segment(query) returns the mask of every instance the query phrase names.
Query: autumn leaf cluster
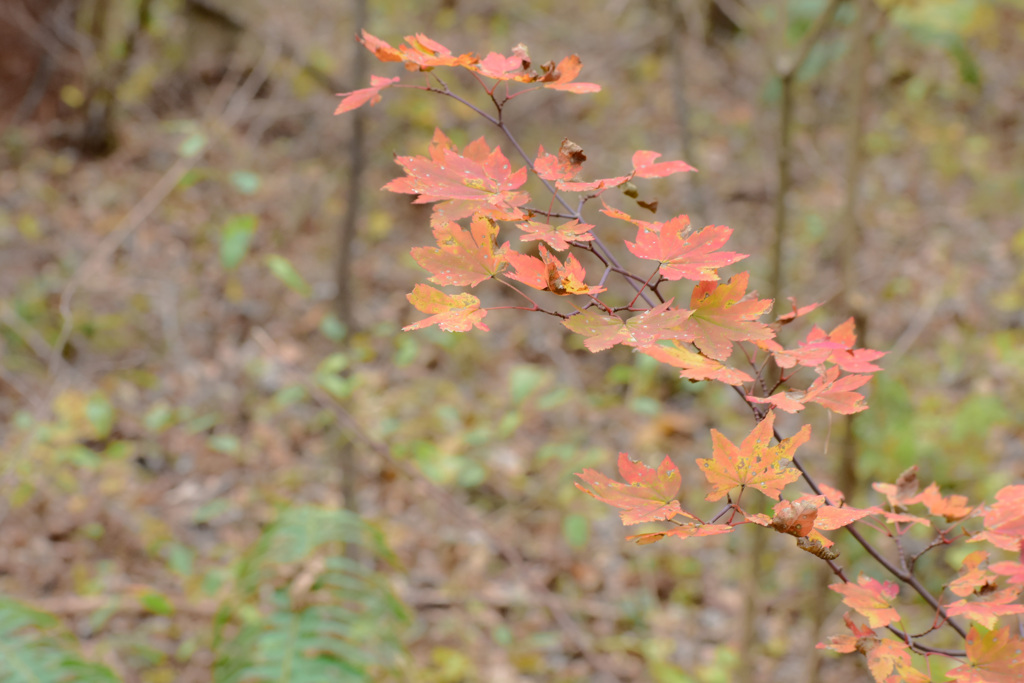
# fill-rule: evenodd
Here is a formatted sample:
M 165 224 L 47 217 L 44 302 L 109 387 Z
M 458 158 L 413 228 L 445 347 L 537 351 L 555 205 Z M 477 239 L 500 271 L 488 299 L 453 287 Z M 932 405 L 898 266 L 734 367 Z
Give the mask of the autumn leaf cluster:
M 383 189 L 414 196 L 414 203 L 431 205 L 432 244 L 412 248 L 412 257 L 429 275 L 407 298 L 425 317 L 404 327 L 410 331 L 435 325 L 447 332 L 486 331 L 490 311 L 513 309 L 552 316 L 594 354 L 621 345 L 670 367 L 685 381 L 718 381 L 733 390 L 750 409 L 757 425 L 737 442 L 713 429 L 711 457 L 694 459 L 706 482 L 704 502 L 718 505 L 708 510 L 679 500 L 683 478 L 674 460 L 666 455 L 656 468 L 619 454 L 620 482 L 589 468 L 579 473 L 578 488 L 618 510 L 624 525 L 659 524 L 661 528 L 628 537 L 643 545 L 664 539 L 723 535 L 749 523 L 795 538 L 797 547 L 828 563 L 838 580 L 831 588 L 867 623 L 845 616 L 848 634 L 834 636 L 818 647 L 863 654 L 877 682 L 930 680 L 910 655 L 955 657 L 963 664 L 949 672 L 953 680 L 975 683 L 1001 683 L 1024 679 L 1024 639 L 996 623 L 1024 611 L 1019 599 L 1024 583 L 1024 486 L 1005 486 L 992 506 L 972 505 L 962 495 L 943 495 L 934 483 L 919 491 L 914 468 L 895 482 L 874 485 L 885 502 L 860 509 L 848 505 L 844 493 L 814 479 L 795 454 L 812 439 L 810 424 L 784 438 L 775 427 L 777 412 L 799 413 L 814 405 L 841 416 L 868 409 L 862 389 L 880 368 L 881 351 L 859 347 L 852 317 L 829 330 L 814 325 L 793 343 L 784 343 L 779 332 L 819 307 L 813 303 L 770 318 L 774 303 L 751 290 L 749 272 L 719 273 L 749 257 L 727 248 L 733 229 L 723 225 L 694 226 L 685 213 L 659 221 L 638 218 L 613 204 L 624 202 L 653 214 L 658 201 L 642 198 L 634 181 L 696 171 L 684 161 L 661 161 L 658 151 L 637 150 L 619 176 L 592 179 L 585 170 L 586 151 L 565 137 L 554 152 L 525 153 L 504 121 L 503 110 L 524 94 L 543 89 L 580 94 L 597 92 L 597 84 L 576 82 L 582 65 L 576 54 L 537 66 L 521 44 L 508 55 L 456 53 L 418 33 L 397 48 L 364 31 L 360 40 L 381 62 L 398 62 L 423 81 L 403 84 L 401 77 L 372 77 L 370 87 L 343 94 L 336 114 L 377 102 L 388 87 L 415 88 L 460 102 L 494 125 L 520 157 L 516 163 L 482 137 L 460 148 L 438 129 L 425 156 L 397 156 L 403 174 Z M 958 575 L 937 598 L 914 576 L 913 565 L 924 552 L 959 541 L 988 544 L 965 558 Z M 867 550 L 896 581 L 846 576 L 835 541 L 825 534 L 842 529 Z M 480 85 L 487 105 L 477 105 L 451 89 L 435 70 L 444 67 L 467 69 Z M 900 611 L 901 592 L 917 594 L 935 614 L 930 627 L 908 627 Z M 948 626 L 966 643 L 963 652 L 930 646 L 927 636 Z M 912 528 L 934 534 L 930 545 L 910 556 L 900 541 Z M 772 515 L 747 511 L 743 501 L 763 494 L 773 502 Z M 897 561 L 889 560 L 860 529 L 894 546 Z M 626 222 L 633 235 L 614 250 L 608 238 Z M 632 271 L 622 264 L 626 253 L 641 264 Z M 672 296 L 670 289 L 685 285 L 690 292 Z M 535 204 L 531 181 L 545 199 Z M 599 210 L 585 218 L 583 211 L 596 202 Z M 493 286 L 486 295 L 476 289 L 486 283 Z

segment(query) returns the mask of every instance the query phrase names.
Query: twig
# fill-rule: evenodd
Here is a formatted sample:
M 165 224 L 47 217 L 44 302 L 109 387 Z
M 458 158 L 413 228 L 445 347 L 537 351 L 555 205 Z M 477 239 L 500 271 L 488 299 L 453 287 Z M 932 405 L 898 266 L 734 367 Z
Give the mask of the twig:
M 99 610 L 109 610 L 122 614 L 129 613 L 150 614 L 151 610 L 139 602 L 134 596 L 108 595 L 92 595 L 88 596 L 63 596 L 33 599 L 29 602 L 35 608 L 43 611 L 68 617 L 72 617 L 93 613 Z M 195 617 L 210 618 L 216 613 L 220 605 L 212 601 L 193 602 L 186 600 L 170 598 L 174 613 Z

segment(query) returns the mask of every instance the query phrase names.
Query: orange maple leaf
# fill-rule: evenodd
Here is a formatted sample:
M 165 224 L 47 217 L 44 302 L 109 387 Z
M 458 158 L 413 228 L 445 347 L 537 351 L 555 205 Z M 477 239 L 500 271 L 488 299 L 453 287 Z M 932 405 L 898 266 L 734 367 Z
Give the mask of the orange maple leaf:
M 420 329 L 436 324 L 444 331 L 465 332 L 475 327 L 485 331 L 489 329 L 482 321 L 487 313 L 486 309 L 480 309 L 480 301 L 476 296 L 466 293 L 449 295 L 426 284 L 417 284 L 413 292 L 407 295 L 407 299 L 421 312 L 435 314 L 427 318 L 401 328 L 405 331 Z
M 773 338 L 773 329 L 757 320 L 772 306 L 772 300 L 760 300 L 745 296 L 750 273 L 744 272 L 734 276 L 726 283 L 708 281 L 697 283 L 691 295 L 690 307 L 694 312 L 686 323 L 686 329 L 691 331 L 696 346 L 710 358 L 721 361 L 728 359 L 732 351 L 732 343 L 736 341 L 749 341 Z
M 775 446 L 770 446 L 773 436 L 775 412 L 770 410 L 768 414 L 737 447 L 717 430 L 712 429 L 713 455 L 712 459 L 697 459 L 697 463 L 713 489 L 705 498 L 709 501 L 719 500 L 737 486 L 750 487 L 773 499 L 778 499 L 784 487 L 800 478 L 800 472 L 789 466 L 796 449 L 810 438 L 811 428 L 808 424 L 793 436 L 783 440 Z
M 394 192 L 419 195 L 412 203 L 440 203 L 435 207 L 432 222 L 436 225 L 446 221 L 453 221 L 478 213 L 499 220 L 520 220 L 526 215 L 518 208 L 529 200 L 528 193 L 515 191 L 527 181 L 527 171 L 525 167 L 513 172 L 510 163 L 498 146 L 491 150 L 482 137 L 469 144 L 461 151 L 437 128 L 427 157 L 397 156 L 396 161 L 406 172 L 406 177 L 396 178 L 385 185 L 384 189 Z
M 1024 605 L 1014 604 L 1021 591 L 1021 587 L 1012 587 L 986 594 L 975 600 L 971 601 L 964 599 L 951 604 L 947 608 L 947 613 L 951 616 L 961 615 L 988 628 L 992 628 L 1000 616 L 1024 613 Z
M 594 240 L 594 236 L 590 231 L 594 226 L 574 219 L 558 226 L 540 221 L 528 221 L 517 225 L 525 233 L 519 237 L 522 242 L 537 240 L 543 241 L 556 251 L 564 251 L 570 247 L 570 242 L 582 242 Z
M 966 649 L 968 663 L 946 672 L 950 678 L 961 683 L 1019 683 L 1024 677 L 1024 639 L 1013 635 L 1008 626 L 998 630 L 983 632 L 972 626 L 967 636 Z
M 667 455 L 656 470 L 642 463 L 631 460 L 626 453 L 620 453 L 618 463 L 620 474 L 626 483 L 617 482 L 592 469 L 586 469 L 575 475 L 591 488 L 584 487 L 577 481 L 576 486 L 596 499 L 621 509 L 620 517 L 625 525 L 633 525 L 645 522 L 668 520 L 680 515 L 694 519 L 692 515 L 684 511 L 676 498 L 681 484 L 681 477 L 678 469 Z
M 590 309 L 575 314 L 563 321 L 565 327 L 585 337 L 584 346 L 594 353 L 605 350 L 617 344 L 622 344 L 635 347 L 648 347 L 662 340 L 676 339 L 685 340 L 689 335 L 681 329 L 682 322 L 690 315 L 690 310 L 670 308 L 674 300 L 669 300 L 651 309 L 624 321 L 618 316 Z
M 334 113 L 336 115 L 359 108 L 368 102 L 373 106 L 381 100 L 380 91 L 400 81 L 399 77 L 387 78 L 371 75 L 371 87 L 358 90 L 347 93 L 339 93 L 343 98 L 336 109 Z
M 737 386 L 745 382 L 752 381 L 751 377 L 745 373 L 685 347 L 676 340 L 671 340 L 668 345 L 656 344 L 640 346 L 637 350 L 663 363 L 680 369 L 680 376 L 693 381 L 716 380 L 730 385 Z M 684 328 L 680 328 L 683 337 L 688 338 L 692 333 Z
M 878 628 L 900 620 L 900 615 L 892 605 L 892 600 L 898 595 L 899 589 L 897 584 L 886 581 L 880 582 L 868 576 L 861 574 L 856 584 L 850 583 L 833 584 L 828 587 L 843 596 L 843 602 L 867 618 L 872 628 Z
M 696 281 L 719 280 L 718 269 L 746 258 L 746 254 L 718 251 L 728 240 L 732 232 L 730 227 L 709 225 L 699 231 L 691 233 L 688 216 L 681 216 L 666 222 L 658 232 L 639 227 L 635 243 L 626 241 L 626 246 L 635 256 L 660 262 L 659 272 L 666 280 L 678 280 L 683 278 Z
M 998 547 L 1013 552 L 1024 552 L 1024 485 L 1011 485 L 1003 488 L 996 493 L 996 503 L 985 512 L 984 519 L 985 531 L 975 535 L 967 542 L 977 542 L 983 540 L 987 540 Z
M 561 296 L 576 294 L 594 295 L 604 291 L 605 287 L 589 286 L 585 283 L 586 271 L 575 256 L 571 253 L 567 254 L 564 264 L 548 251 L 544 245 L 539 246 L 540 259 L 526 254 L 510 251 L 505 255 L 514 270 L 506 276 L 539 290 L 547 290 Z
M 641 534 L 629 536 L 625 540 L 633 540 L 639 545 L 646 545 L 659 541 L 663 538 L 670 537 L 689 538 L 724 534 L 732 532 L 735 527 L 724 524 L 711 524 L 685 523 L 666 531 Z
M 411 254 L 416 262 L 431 273 L 430 281 L 441 285 L 474 286 L 502 271 L 507 263 L 505 254 L 510 243 L 506 242 L 500 248 L 496 248 L 495 239 L 498 233 L 498 225 L 483 213 L 473 216 L 469 233 L 457 223 L 447 222 L 436 225 L 433 231 L 438 247 L 413 247 Z

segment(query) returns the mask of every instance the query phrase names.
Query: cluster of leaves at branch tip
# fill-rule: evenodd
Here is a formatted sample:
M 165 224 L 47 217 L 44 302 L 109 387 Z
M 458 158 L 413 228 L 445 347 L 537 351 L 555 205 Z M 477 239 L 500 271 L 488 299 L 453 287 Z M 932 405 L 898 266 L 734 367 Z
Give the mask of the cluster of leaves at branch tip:
M 815 325 L 794 345 L 783 345 L 779 332 L 818 308 L 818 304 L 799 306 L 769 322 L 762 319 L 774 305 L 748 289 L 747 271 L 724 278 L 718 273 L 749 256 L 725 249 L 733 230 L 724 225 L 692 226 L 686 214 L 659 221 L 638 219 L 607 201 L 613 187 L 646 211 L 657 211 L 657 200 L 641 200 L 637 180 L 696 171 L 683 161 L 660 161 L 660 153 L 640 149 L 631 156 L 631 169 L 617 176 L 589 180 L 582 168 L 588 157 L 581 146 L 564 137 L 554 155 L 540 147 L 535 157 L 525 154 L 501 119 L 502 109 L 527 92 L 543 89 L 580 94 L 599 91 L 599 85 L 576 82 L 582 66 L 576 54 L 535 67 L 525 46 L 517 44 L 510 55 L 456 53 L 419 33 L 397 48 L 363 30 L 360 40 L 381 62 L 396 62 L 425 79 L 418 84 L 402 83 L 402 77 L 371 77 L 370 87 L 343 94 L 336 114 L 381 101 L 381 92 L 393 87 L 415 88 L 456 100 L 503 129 L 524 161 L 519 168 L 482 137 L 460 149 L 438 129 L 425 156 L 400 156 L 396 160 L 405 175 L 384 185 L 388 191 L 415 195 L 414 203 L 433 205 L 430 219 L 435 245 L 413 248 L 412 255 L 435 286 L 474 289 L 489 280 L 522 298 L 522 306 L 500 306 L 555 316 L 594 354 L 621 344 L 673 368 L 688 381 L 717 381 L 735 388 L 759 420 L 739 444 L 712 429 L 712 457 L 695 459 L 707 482 L 705 501 L 728 503 L 712 518 L 678 499 L 682 478 L 678 466 L 666 455 L 656 468 L 619 454 L 620 482 L 589 468 L 578 474 L 580 490 L 618 509 L 624 525 L 668 523 L 670 528 L 627 537 L 639 543 L 732 533 L 739 524 L 755 524 L 796 538 L 798 547 L 831 564 L 840 581 L 831 587 L 867 624 L 844 617 L 849 633 L 833 636 L 817 647 L 865 654 L 872 676 L 880 683 L 932 680 L 912 664 L 911 653 L 957 657 L 962 665 L 948 672 L 952 680 L 968 683 L 1005 683 L 1024 680 L 1024 640 L 1007 627 L 995 628 L 999 618 L 1024 613 L 1019 597 L 1024 584 L 1024 484 L 1003 487 L 991 506 L 971 505 L 963 495 L 943 495 L 935 482 L 919 492 L 916 467 L 894 482 L 873 484 L 887 504 L 853 509 L 842 492 L 814 480 L 795 459 L 795 451 L 811 439 L 809 424 L 783 439 L 774 428 L 777 411 L 796 414 L 815 404 L 840 415 L 852 415 L 868 408 L 861 389 L 877 371 L 884 352 L 858 347 L 853 318 L 827 331 Z M 925 635 L 948 624 L 967 636 L 963 653 L 938 650 L 898 629 L 900 584 L 862 575 L 853 583 L 835 562 L 840 555 L 826 533 L 858 523 L 895 542 L 905 567 L 909 565 L 898 540 L 911 529 L 932 529 L 933 522 L 952 526 L 936 530 L 930 549 L 962 540 L 989 546 L 968 555 L 947 589 L 957 600 L 937 601 L 914 579 L 912 571 L 892 565 L 856 532 L 852 534 L 888 571 L 936 608 L 935 622 Z M 449 293 L 420 282 L 407 299 L 427 317 L 403 328 L 411 331 L 435 325 L 450 333 L 489 329 L 484 321 L 490 310 L 469 290 Z M 622 246 L 647 269 L 637 274 L 623 267 L 601 237 L 603 227 L 583 220 L 582 208 L 598 198 L 603 216 L 632 224 L 637 233 Z M 494 117 L 452 91 L 434 71 L 442 67 L 470 70 L 498 114 Z M 565 207 L 562 213 L 531 208 L 526 183 L 532 176 L 544 186 L 551 207 Z M 772 515 L 746 512 L 741 504 L 749 489 L 776 501 Z M 693 283 L 687 306 L 681 306 L 663 290 L 683 280 Z M 791 486 L 802 478 L 813 492 L 786 498 Z M 973 622 L 966 632 L 950 620 L 958 616 Z M 765 368 L 773 365 L 782 373 L 770 383 Z M 967 529 L 966 522 L 981 519 L 980 530 Z M 993 556 L 992 551 L 1012 554 L 1009 560 Z M 557 295 L 542 300 L 534 291 Z M 526 253 L 535 242 L 538 256 Z

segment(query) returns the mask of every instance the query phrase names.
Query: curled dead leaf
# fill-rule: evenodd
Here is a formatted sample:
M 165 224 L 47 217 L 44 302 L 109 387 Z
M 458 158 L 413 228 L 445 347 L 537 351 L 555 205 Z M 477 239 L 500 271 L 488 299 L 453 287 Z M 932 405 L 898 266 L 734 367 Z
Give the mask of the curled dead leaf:
M 820 541 L 811 539 L 806 537 L 797 537 L 797 547 L 818 557 L 825 560 L 834 560 L 839 557 L 840 552 L 830 547 L 824 547 Z
M 774 515 L 771 525 L 776 531 L 798 537 L 806 537 L 813 529 L 814 522 L 817 516 L 818 508 L 814 501 L 805 500 L 781 506 Z

